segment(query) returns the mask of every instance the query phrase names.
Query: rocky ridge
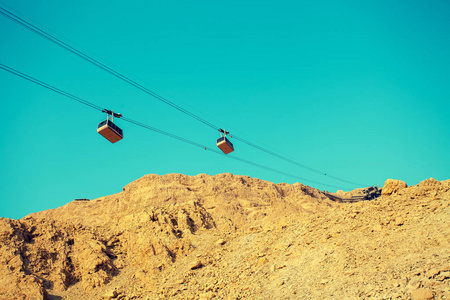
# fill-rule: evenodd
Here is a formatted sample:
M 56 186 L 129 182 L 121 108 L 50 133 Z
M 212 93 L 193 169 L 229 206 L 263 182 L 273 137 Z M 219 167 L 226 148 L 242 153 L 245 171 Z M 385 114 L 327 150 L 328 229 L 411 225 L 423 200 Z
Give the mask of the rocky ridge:
M 122 192 L 90 201 L 74 201 L 60 208 L 32 214 L 20 220 L 0 219 L 0 299 L 326 299 L 361 298 L 388 299 L 450 299 L 450 180 L 439 182 L 431 178 L 411 187 L 398 180 L 387 180 L 380 199 L 355 203 L 338 203 L 330 200 L 320 191 L 301 184 L 277 184 L 248 177 L 229 174 L 187 176 L 179 174 L 147 175 L 125 186 Z

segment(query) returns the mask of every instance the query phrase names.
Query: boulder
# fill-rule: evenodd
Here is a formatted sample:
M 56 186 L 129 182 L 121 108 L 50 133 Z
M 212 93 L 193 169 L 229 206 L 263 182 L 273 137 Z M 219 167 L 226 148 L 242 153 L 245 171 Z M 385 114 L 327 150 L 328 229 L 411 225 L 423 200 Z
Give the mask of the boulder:
M 393 194 L 398 192 L 400 190 L 407 188 L 407 184 L 404 181 L 392 179 L 387 179 L 385 182 L 385 183 L 382 190 L 382 196 L 389 196 Z
M 412 292 L 411 297 L 412 300 L 429 300 L 434 299 L 434 296 L 432 291 L 426 288 L 419 288 Z

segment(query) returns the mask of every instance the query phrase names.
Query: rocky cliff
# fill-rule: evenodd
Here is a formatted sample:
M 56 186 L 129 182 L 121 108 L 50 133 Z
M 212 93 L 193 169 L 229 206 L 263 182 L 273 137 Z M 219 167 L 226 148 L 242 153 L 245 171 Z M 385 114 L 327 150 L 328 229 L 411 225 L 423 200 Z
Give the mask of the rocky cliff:
M 388 299 L 450 299 L 450 180 L 440 182 L 430 178 L 411 188 L 396 180 L 387 180 L 380 199 L 355 203 L 339 203 L 332 201 L 320 191 L 301 184 L 277 184 L 248 177 L 225 174 L 210 176 L 203 174 L 192 177 L 179 174 L 147 175 L 125 186 L 122 192 L 90 201 L 74 201 L 59 208 L 32 214 L 20 220 L 0 219 L 0 299 L 327 299 L 361 298 Z

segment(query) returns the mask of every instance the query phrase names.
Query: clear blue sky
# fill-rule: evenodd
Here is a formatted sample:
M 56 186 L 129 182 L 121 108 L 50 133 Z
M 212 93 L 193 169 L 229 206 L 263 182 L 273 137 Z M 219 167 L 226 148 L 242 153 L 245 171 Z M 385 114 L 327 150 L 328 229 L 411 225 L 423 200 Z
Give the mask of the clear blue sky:
M 431 177 L 441 180 L 450 179 L 450 83 L 450 1 L 213 1 L 56 1 L 2 0 L 1 5 L 135 80 L 203 118 L 251 141 L 306 165 L 335 176 L 369 185 L 382 185 L 387 178 L 403 179 L 411 186 Z M 251 176 L 275 182 L 293 183 L 299 180 L 238 162 L 146 130 L 120 120 L 116 122 L 124 130 L 125 139 L 112 145 L 96 132 L 96 127 L 105 115 L 4 71 L 0 69 L 0 128 L 0 217 L 19 218 L 29 213 L 61 206 L 77 198 L 94 198 L 120 192 L 123 186 L 146 174 L 182 173 L 187 175 L 229 173 Z M 212 147 L 219 134 L 210 128 L 186 116 L 0 15 L 0 62 L 54 86 L 106 108 L 113 109 L 128 117 Z M 236 152 L 232 155 L 316 181 L 351 188 L 355 187 L 297 167 L 234 140 Z M 305 181 L 301 182 L 323 190 L 333 191 L 337 189 Z

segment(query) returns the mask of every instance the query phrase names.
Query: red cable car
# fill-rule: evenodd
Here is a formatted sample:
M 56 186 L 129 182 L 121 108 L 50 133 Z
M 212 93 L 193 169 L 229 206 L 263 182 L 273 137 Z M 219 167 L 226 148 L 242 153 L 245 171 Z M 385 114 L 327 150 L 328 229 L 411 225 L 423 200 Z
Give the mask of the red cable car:
M 217 139 L 217 141 L 216 143 L 219 148 L 224 154 L 228 154 L 234 151 L 234 147 L 232 143 L 226 138 L 226 135 L 230 133 L 229 132 L 222 129 L 218 130 L 221 132 L 221 138 Z
M 118 126 L 113 123 L 114 117 L 115 116 L 119 118 L 123 116 L 122 115 L 106 109 L 105 108 L 102 112 L 108 113 L 107 114 L 107 118 L 106 120 L 99 123 L 96 131 L 112 143 L 115 143 L 120 140 L 123 139 L 123 131 Z

